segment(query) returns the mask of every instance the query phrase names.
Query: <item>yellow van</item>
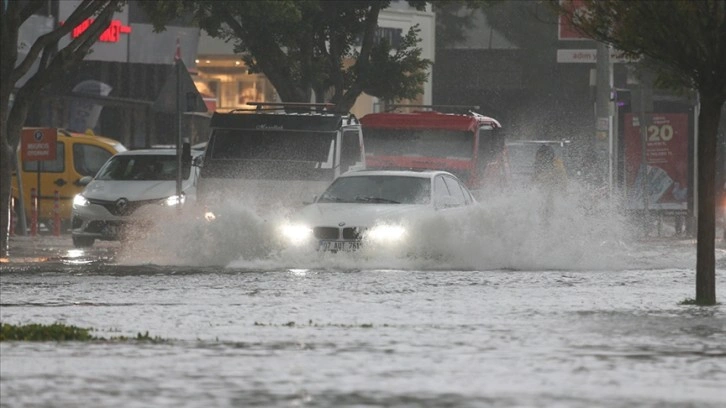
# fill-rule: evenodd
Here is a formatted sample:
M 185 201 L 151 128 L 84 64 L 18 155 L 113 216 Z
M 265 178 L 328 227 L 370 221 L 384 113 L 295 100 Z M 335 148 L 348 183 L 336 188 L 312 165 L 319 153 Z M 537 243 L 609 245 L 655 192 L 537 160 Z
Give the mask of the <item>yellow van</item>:
M 62 224 L 61 231 L 66 231 L 70 223 L 73 197 L 84 189 L 84 185 L 80 185 L 80 179 L 85 176 L 94 176 L 103 164 L 112 156 L 118 152 L 128 150 L 119 141 L 104 137 L 78 133 L 72 133 L 62 129 L 57 129 L 57 137 L 56 160 L 40 161 L 23 161 L 20 154 L 18 154 L 19 165 L 23 188 L 23 194 L 26 219 L 30 221 L 32 204 L 31 199 L 31 189 L 35 188 L 40 194 L 40 200 L 38 217 L 40 221 L 48 226 L 52 225 L 55 190 L 59 192 L 60 199 L 60 216 Z M 19 195 L 17 174 L 13 172 L 12 183 L 12 193 L 17 205 Z M 21 211 L 15 210 L 18 215 Z

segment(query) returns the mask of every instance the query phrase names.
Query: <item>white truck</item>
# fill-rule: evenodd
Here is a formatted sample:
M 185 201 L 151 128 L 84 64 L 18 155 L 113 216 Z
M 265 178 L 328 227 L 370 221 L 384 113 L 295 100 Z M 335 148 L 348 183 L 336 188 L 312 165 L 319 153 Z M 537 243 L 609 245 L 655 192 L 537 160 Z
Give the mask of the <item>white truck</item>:
M 213 113 L 210 124 L 211 134 L 206 148 L 197 191 L 198 203 L 207 207 L 207 214 L 213 215 L 216 208 L 230 205 L 243 206 L 262 216 L 271 211 L 296 208 L 320 194 L 334 178 L 349 170 L 364 167 L 365 154 L 360 124 L 354 115 L 331 112 L 329 104 L 274 103 L 250 103 L 255 109 L 235 110 L 228 113 Z

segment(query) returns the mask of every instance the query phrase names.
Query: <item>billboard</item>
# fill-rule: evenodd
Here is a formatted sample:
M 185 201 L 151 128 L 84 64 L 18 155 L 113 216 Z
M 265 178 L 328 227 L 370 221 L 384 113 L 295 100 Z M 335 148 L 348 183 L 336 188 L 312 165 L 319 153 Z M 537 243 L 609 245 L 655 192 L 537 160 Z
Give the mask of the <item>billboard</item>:
M 686 210 L 690 186 L 688 172 L 689 115 L 685 113 L 657 113 L 649 114 L 650 120 L 643 133 L 637 116 L 631 113 L 626 113 L 624 121 L 626 204 L 628 209 L 639 210 L 646 208 L 650 210 Z

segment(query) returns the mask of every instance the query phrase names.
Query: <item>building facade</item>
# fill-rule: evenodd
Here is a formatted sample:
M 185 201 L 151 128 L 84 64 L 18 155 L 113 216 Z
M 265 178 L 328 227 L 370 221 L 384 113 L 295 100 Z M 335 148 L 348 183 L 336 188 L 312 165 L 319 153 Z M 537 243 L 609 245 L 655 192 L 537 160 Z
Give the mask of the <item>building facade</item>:
M 225 110 L 245 108 L 247 102 L 276 102 L 280 100 L 273 86 L 263 74 L 250 73 L 248 68 L 235 51 L 233 43 L 213 38 L 202 32 L 199 39 L 198 56 L 195 62 L 199 74 L 193 78 L 197 87 L 209 105 L 221 110 Z M 381 11 L 378 22 L 378 36 L 387 38 L 394 46 L 411 27 L 418 24 L 421 39 L 422 57 L 433 61 L 435 57 L 435 15 L 430 9 L 419 11 L 409 6 L 406 1 L 391 1 L 391 6 Z M 379 108 L 379 101 L 374 97 L 362 94 L 351 110 L 358 118 Z M 429 79 L 424 86 L 424 91 L 417 102 L 430 104 L 432 99 L 432 73 L 429 71 Z M 350 65 L 353 61 L 346 61 Z

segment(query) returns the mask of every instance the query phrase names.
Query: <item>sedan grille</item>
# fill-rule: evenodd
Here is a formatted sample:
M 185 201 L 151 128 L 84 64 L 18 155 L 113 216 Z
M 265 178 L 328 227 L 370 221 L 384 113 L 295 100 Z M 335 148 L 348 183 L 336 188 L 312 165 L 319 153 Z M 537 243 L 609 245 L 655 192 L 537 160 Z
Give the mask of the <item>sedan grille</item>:
M 158 199 L 137 201 L 130 201 L 123 199 L 112 201 L 93 199 L 87 199 L 90 203 L 102 206 L 108 210 L 112 214 L 116 216 L 126 216 L 130 215 L 139 208 L 145 205 L 158 203 L 162 201 Z
M 327 240 L 338 240 L 342 238 L 344 240 L 362 240 L 362 234 L 365 228 L 359 227 L 347 227 L 343 228 L 331 227 L 315 227 L 313 231 L 316 239 Z
M 339 239 L 339 228 L 331 227 L 314 227 L 314 234 L 315 238 L 319 239 L 328 240 L 335 240 Z

